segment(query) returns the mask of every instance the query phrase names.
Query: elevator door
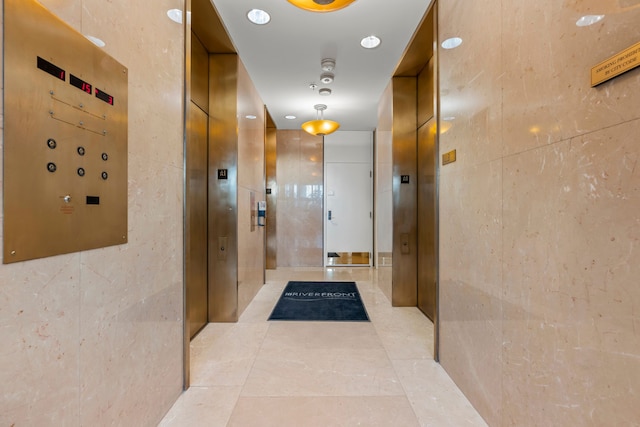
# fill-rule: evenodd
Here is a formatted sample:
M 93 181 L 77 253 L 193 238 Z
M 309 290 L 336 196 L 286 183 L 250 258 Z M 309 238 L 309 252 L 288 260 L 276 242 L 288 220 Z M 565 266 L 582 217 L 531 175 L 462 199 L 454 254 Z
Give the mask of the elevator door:
M 185 269 L 187 317 L 189 324 L 189 335 L 191 339 L 207 322 L 207 177 L 207 167 L 208 163 L 207 144 L 208 115 L 191 101 L 189 114 L 186 153 L 186 227 L 185 243 L 186 249 Z
M 431 119 L 418 129 L 418 205 L 418 306 L 433 322 L 435 317 L 436 293 L 436 168 L 435 145 L 436 140 L 435 119 Z

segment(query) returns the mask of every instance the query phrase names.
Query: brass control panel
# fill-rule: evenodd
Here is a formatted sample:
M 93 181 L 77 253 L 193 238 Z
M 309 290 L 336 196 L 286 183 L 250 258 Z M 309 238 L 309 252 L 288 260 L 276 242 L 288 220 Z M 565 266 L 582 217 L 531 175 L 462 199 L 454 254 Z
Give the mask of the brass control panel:
M 3 191 L 4 199 L 3 264 L 120 244 L 127 242 L 127 202 L 128 70 L 82 35 L 57 18 L 34 0 L 4 0 L 4 152 Z

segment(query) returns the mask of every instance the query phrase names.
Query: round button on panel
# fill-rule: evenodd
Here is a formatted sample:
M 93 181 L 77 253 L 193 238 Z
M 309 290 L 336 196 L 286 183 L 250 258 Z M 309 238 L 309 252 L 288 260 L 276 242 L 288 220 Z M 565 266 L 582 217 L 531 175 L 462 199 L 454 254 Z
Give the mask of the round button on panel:
M 103 161 L 107 161 L 108 159 L 108 154 L 106 153 L 102 153 L 102 155 L 101 156 Z
M 85 148 L 81 146 L 80 145 L 77 149 L 77 153 L 81 156 L 84 156 L 86 151 L 85 152 Z
M 101 176 L 103 180 L 107 180 L 108 178 L 108 174 L 107 172 L 103 172 L 102 171 Z
M 50 161 L 47 165 L 47 170 L 52 173 L 56 171 L 57 169 L 57 167 L 55 163 L 51 162 Z
M 53 138 L 49 138 L 47 141 L 47 146 L 51 149 L 55 149 L 57 147 L 57 143 Z
M 85 169 L 80 167 L 80 168 L 77 169 L 77 174 L 82 177 L 85 175 Z

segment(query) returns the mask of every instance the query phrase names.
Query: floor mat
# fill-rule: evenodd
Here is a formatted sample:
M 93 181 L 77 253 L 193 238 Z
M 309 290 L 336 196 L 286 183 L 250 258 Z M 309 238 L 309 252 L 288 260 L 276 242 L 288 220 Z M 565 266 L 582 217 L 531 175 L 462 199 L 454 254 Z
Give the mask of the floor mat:
M 289 281 L 271 314 L 268 320 L 317 321 L 370 321 L 355 282 L 311 282 Z

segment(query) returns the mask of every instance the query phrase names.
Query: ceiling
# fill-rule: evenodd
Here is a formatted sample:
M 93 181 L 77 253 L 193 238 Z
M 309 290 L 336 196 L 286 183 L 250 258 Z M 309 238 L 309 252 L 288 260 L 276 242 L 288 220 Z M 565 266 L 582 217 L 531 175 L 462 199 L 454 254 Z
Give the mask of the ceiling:
M 382 0 L 357 0 L 348 7 L 334 12 L 314 13 L 300 9 L 285 0 L 210 0 L 214 5 L 233 44 L 277 127 L 281 129 L 299 129 L 302 123 L 316 118 L 315 104 L 326 104 L 328 108 L 324 113 L 324 118 L 338 121 L 341 125 L 340 130 L 372 130 L 376 127 L 378 102 L 411 39 L 427 10 L 432 0 L 402 0 L 400 7 L 398 1 Z M 324 86 L 320 80 L 322 58 L 335 58 L 334 81 Z M 270 13 L 271 21 L 265 25 L 252 24 L 246 17 L 247 12 L 255 7 Z M 360 46 L 361 39 L 373 34 L 383 41 L 376 49 L 365 49 Z M 331 89 L 332 95 L 322 96 L 317 91 L 324 87 Z M 284 115 L 296 115 L 294 120 L 285 119 Z M 310 87 L 311 82 L 319 87 L 313 91 Z

